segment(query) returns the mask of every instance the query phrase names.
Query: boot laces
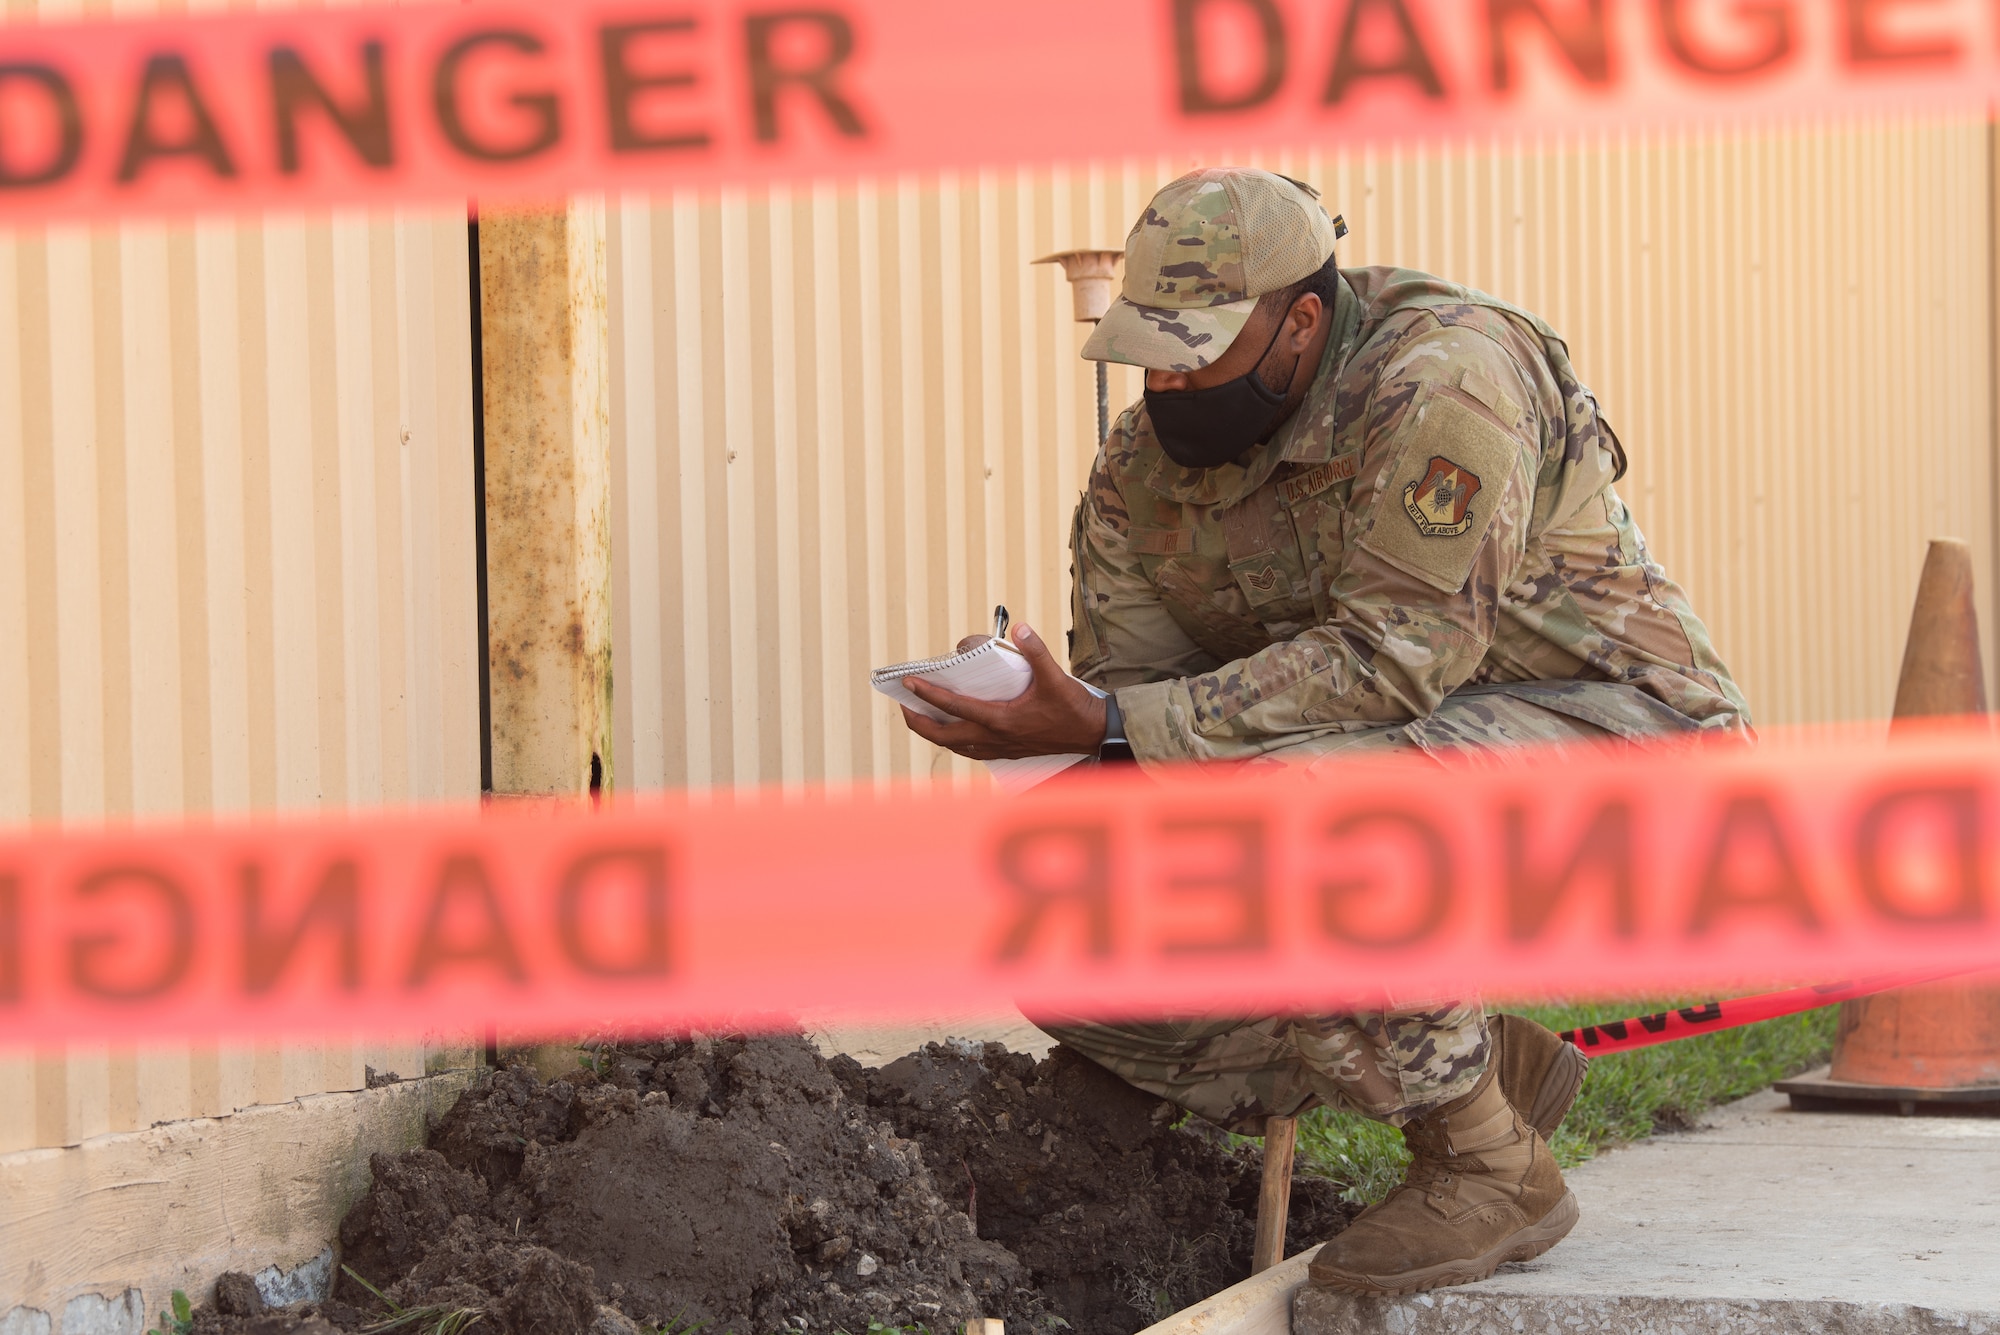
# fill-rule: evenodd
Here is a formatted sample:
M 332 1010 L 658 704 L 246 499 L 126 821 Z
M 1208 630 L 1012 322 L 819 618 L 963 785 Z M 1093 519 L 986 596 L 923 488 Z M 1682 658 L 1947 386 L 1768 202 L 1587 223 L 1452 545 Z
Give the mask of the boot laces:
M 1405 1142 L 1412 1154 L 1412 1161 L 1405 1175 L 1404 1186 L 1421 1191 L 1441 1191 L 1454 1175 L 1476 1170 L 1481 1166 L 1475 1157 L 1455 1155 L 1451 1149 L 1447 1131 L 1440 1118 L 1409 1123 L 1404 1129 Z
M 1410 1167 L 1402 1179 L 1405 1185 L 1417 1191 L 1440 1191 L 1452 1177 L 1452 1170 L 1461 1167 L 1452 1151 L 1452 1142 L 1442 1126 L 1422 1121 L 1403 1128 L 1402 1138 L 1410 1150 Z

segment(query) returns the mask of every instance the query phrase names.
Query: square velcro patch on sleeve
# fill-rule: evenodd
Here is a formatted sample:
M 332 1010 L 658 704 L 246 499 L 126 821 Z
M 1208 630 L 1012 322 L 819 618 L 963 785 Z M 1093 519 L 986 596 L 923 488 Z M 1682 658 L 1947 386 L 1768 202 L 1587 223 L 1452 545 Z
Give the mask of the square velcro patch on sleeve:
M 1521 443 L 1456 398 L 1434 390 L 1416 410 L 1414 425 L 1405 431 L 1387 489 L 1379 499 L 1373 521 L 1361 545 L 1394 566 L 1449 594 L 1463 589 L 1521 453 Z

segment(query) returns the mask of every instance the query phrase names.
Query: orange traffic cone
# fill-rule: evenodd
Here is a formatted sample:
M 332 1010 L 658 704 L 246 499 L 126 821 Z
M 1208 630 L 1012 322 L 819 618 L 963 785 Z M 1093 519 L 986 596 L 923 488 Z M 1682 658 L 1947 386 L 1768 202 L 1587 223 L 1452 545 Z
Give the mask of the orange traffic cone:
M 1974 596 L 1972 553 L 1964 540 L 1933 539 L 1921 574 L 1892 713 L 1893 720 L 1986 714 L 1987 706 Z
M 1891 1104 L 1908 1116 L 1921 1104 L 2000 1103 L 2000 987 L 1987 982 L 1934 984 L 1891 991 L 1843 1003 L 1830 1071 L 1778 1083 L 1797 1109 L 1814 1110 Z M 1973 596 L 1972 560 L 1969 546 L 1957 539 L 1932 540 L 1921 576 L 1895 700 L 1894 720 L 1986 713 L 1986 698 Z

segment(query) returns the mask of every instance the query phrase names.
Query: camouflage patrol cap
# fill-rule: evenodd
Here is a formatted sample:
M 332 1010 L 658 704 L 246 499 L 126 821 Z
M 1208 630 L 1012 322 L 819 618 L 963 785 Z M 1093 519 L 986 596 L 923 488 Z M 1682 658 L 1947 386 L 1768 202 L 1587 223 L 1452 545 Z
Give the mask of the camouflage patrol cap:
M 1247 322 L 1259 297 L 1297 282 L 1318 270 L 1333 252 L 1337 231 L 1311 187 L 1270 172 L 1247 168 L 1209 168 L 1190 173 L 1162 188 L 1128 234 L 1121 296 L 1115 300 L 1082 350 L 1084 359 L 1124 363 L 1152 369 L 1188 371 L 1208 365 L 1222 355 Z

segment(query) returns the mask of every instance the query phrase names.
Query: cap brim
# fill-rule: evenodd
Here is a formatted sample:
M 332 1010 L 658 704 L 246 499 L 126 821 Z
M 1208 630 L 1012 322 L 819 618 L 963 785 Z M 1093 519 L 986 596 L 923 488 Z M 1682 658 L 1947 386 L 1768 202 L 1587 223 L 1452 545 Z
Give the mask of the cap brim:
M 1213 363 L 1228 349 L 1256 309 L 1257 297 L 1226 304 L 1186 309 L 1140 306 L 1121 296 L 1116 297 L 1081 352 L 1085 360 L 1113 362 L 1160 370 L 1193 371 Z

